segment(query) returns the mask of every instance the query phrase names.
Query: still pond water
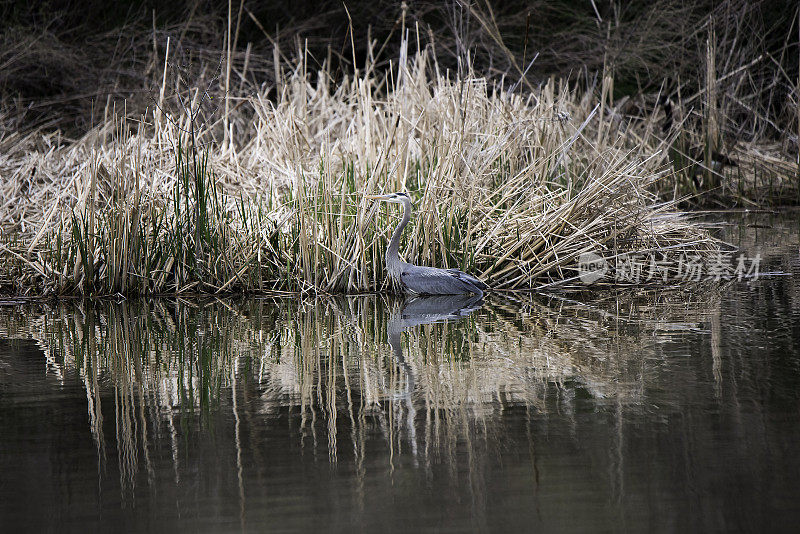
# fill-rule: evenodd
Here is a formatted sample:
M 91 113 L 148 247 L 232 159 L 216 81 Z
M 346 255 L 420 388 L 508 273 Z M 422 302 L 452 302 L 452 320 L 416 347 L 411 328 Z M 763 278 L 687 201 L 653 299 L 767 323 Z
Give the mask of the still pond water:
M 26 304 L 5 303 L 0 309 L 0 528 L 4 531 L 272 531 L 689 531 L 792 531 L 800 517 L 800 218 L 794 214 L 727 216 L 717 234 L 750 254 L 762 254 L 761 270 L 784 274 L 689 291 L 493 296 L 481 305 L 459 297 L 410 302 L 374 297 L 299 301 L 274 299 Z

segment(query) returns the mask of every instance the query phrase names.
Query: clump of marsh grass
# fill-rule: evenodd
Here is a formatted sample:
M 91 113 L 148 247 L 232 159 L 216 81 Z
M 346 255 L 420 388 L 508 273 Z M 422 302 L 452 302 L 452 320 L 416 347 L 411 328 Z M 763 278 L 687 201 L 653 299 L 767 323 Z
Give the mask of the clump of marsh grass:
M 368 70 L 334 85 L 324 67 L 312 83 L 306 62 L 298 62 L 281 79 L 276 103 L 267 98 L 268 87 L 247 98 L 247 106 L 228 105 L 224 133 L 216 120 L 201 121 L 196 111 L 208 95 L 199 88 L 176 94 L 186 113 L 171 116 L 162 105 L 136 123 L 111 109 L 105 122 L 74 143 L 57 145 L 51 138 L 16 140 L 0 161 L 0 170 L 10 178 L 4 185 L 0 224 L 5 232 L 3 284 L 20 293 L 144 294 L 235 291 L 348 292 L 376 291 L 383 285 L 383 254 L 394 215 L 364 201 L 364 194 L 407 189 L 415 201 L 416 219 L 406 234 L 405 255 L 411 262 L 470 270 L 498 289 L 527 289 L 570 276 L 581 252 L 619 253 L 664 250 L 702 255 L 716 253 L 717 245 L 652 191 L 665 173 L 666 151 L 651 143 L 632 144 L 620 135 L 619 120 L 591 95 L 554 80 L 529 95 L 508 94 L 472 74 L 451 80 L 422 49 L 411 55 L 404 43 L 398 64 L 383 74 Z
M 369 2 L 329 3 L 291 16 L 269 7 L 231 9 L 180 2 L 156 13 L 142 10 L 94 19 L 64 11 L 41 20 L 40 12 L 21 5 L 10 8 L 7 27 L 0 34 L 0 119 L 0 149 L 46 144 L 42 133 L 58 129 L 50 141 L 70 141 L 98 123 L 107 124 L 111 107 L 125 105 L 129 116 L 138 120 L 156 101 L 160 109 L 153 121 L 159 123 L 167 110 L 181 110 L 163 99 L 174 89 L 180 95 L 181 80 L 218 81 L 210 91 L 222 104 L 209 120 L 209 131 L 225 147 L 233 135 L 245 136 L 252 128 L 254 94 L 260 103 L 282 100 L 286 81 L 297 71 L 315 87 L 337 85 L 348 75 L 373 80 L 368 86 L 382 99 L 400 77 L 383 75 L 398 66 L 395 50 L 412 38 L 436 58 L 437 72 L 454 71 L 461 80 L 475 78 L 476 72 L 502 91 L 536 93 L 550 76 L 569 76 L 571 83 L 599 93 L 600 113 L 609 126 L 596 133 L 623 131 L 630 147 L 644 142 L 654 150 L 664 141 L 670 146 L 671 174 L 656 186 L 661 195 L 694 206 L 779 205 L 800 202 L 800 185 L 797 154 L 798 96 L 795 23 L 800 14 L 792 3 L 775 10 L 774 2 L 734 0 L 687 5 L 671 0 L 660 0 L 648 6 L 571 6 L 558 1 L 537 4 L 533 18 L 530 2 L 471 2 L 455 1 L 402 3 L 389 10 Z M 669 96 L 680 110 L 673 135 L 657 136 L 658 97 Z M 716 171 L 713 153 L 720 152 L 740 165 Z M 364 39 L 341 39 L 342 34 L 368 36 Z M 275 21 L 275 32 L 262 22 Z

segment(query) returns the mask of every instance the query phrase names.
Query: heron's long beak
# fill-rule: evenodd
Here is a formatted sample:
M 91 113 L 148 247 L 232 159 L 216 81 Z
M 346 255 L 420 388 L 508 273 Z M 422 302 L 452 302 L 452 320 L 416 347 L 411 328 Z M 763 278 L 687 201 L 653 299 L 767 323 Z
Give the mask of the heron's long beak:
M 386 199 L 388 195 L 365 195 L 364 198 L 369 199 L 380 200 L 384 200 Z

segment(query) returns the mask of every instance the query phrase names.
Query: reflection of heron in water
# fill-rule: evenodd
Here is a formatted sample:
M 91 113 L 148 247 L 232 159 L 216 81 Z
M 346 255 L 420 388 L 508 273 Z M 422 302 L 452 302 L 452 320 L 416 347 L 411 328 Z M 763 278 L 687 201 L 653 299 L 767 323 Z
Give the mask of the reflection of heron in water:
M 386 268 L 391 279 L 408 294 L 439 295 L 475 294 L 481 297 L 488 286 L 480 280 L 457 269 L 443 269 L 413 265 L 401 260 L 399 254 L 399 244 L 401 235 L 411 216 L 411 201 L 406 193 L 392 193 L 385 195 L 367 195 L 366 198 L 380 200 L 392 203 L 402 204 L 404 208 L 402 219 L 394 231 L 393 235 L 386 252 Z
M 417 452 L 416 435 L 414 423 L 415 411 L 412 400 L 415 381 L 413 369 L 409 363 L 404 358 L 401 341 L 401 335 L 403 331 L 420 325 L 460 320 L 483 306 L 482 296 L 473 294 L 418 296 L 404 301 L 399 311 L 392 310 L 387 327 L 388 338 L 394 358 L 406 377 L 406 384 L 405 393 L 397 396 L 404 399 L 407 412 L 407 428 L 412 447 L 412 451 L 415 458 Z

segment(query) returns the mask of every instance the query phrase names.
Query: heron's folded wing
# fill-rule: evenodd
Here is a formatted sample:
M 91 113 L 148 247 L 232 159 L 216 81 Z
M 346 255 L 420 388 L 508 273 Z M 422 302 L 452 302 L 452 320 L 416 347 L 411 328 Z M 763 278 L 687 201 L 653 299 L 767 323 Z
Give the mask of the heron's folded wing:
M 401 274 L 401 283 L 415 293 L 426 294 L 455 294 L 472 292 L 479 293 L 486 287 L 482 282 L 456 269 L 448 270 L 410 265 Z
M 488 289 L 488 285 L 483 282 L 475 277 L 457 269 L 447 269 L 447 271 L 451 273 L 455 276 L 462 280 L 472 284 L 478 288 L 482 290 Z

